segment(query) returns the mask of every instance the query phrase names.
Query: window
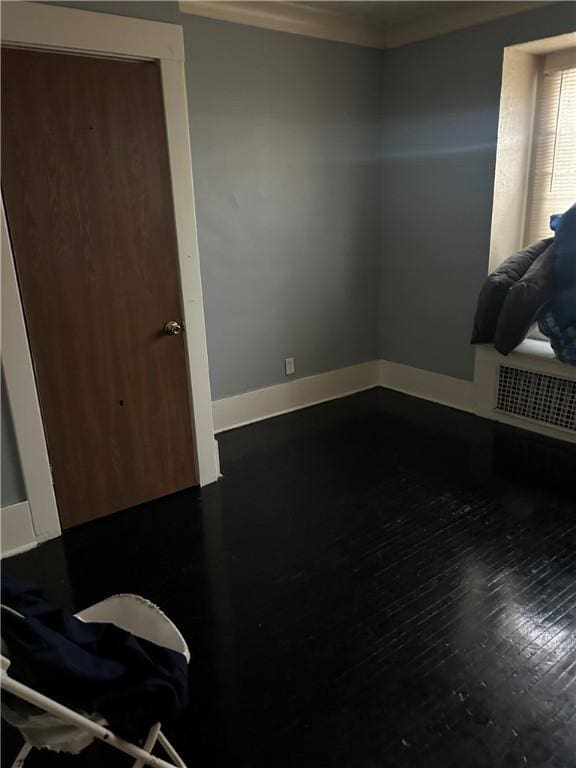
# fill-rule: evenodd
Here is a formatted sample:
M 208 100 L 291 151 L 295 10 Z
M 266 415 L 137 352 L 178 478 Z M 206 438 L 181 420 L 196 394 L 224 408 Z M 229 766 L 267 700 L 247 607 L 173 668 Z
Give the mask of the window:
M 532 162 L 528 193 L 526 226 L 524 239 L 527 244 L 552 235 L 549 225 L 550 216 L 555 213 L 562 213 L 576 201 L 576 49 L 572 48 L 549 55 L 543 61 L 543 69 L 538 88 Z

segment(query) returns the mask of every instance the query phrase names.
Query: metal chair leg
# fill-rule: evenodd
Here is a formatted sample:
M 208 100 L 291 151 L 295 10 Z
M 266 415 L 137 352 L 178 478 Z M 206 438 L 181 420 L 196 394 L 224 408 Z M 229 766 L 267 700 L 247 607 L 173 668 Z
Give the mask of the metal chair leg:
M 160 729 L 158 735 L 158 741 L 161 745 L 167 754 L 178 768 L 187 768 L 187 767 L 183 760 L 166 737 Z
M 156 743 L 160 729 L 160 723 L 156 723 L 150 730 L 146 740 L 142 747 L 145 751 L 151 753 Z M 134 764 L 132 768 L 143 768 L 144 763 L 141 759 L 137 759 Z
M 24 764 L 26 758 L 32 749 L 32 746 L 26 742 L 21 749 L 16 758 L 11 768 L 21 768 Z

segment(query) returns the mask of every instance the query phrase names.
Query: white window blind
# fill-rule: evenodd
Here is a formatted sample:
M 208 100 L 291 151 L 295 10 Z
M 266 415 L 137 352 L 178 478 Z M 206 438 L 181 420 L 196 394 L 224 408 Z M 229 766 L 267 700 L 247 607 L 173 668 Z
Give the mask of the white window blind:
M 548 57 L 539 86 L 536 110 L 536 122 L 534 136 L 534 148 L 527 206 L 526 243 L 532 243 L 539 239 L 553 235 L 549 226 L 550 216 L 555 213 L 562 213 L 576 201 L 576 51 L 571 51 L 569 56 L 563 55 L 563 66 L 557 58 Z

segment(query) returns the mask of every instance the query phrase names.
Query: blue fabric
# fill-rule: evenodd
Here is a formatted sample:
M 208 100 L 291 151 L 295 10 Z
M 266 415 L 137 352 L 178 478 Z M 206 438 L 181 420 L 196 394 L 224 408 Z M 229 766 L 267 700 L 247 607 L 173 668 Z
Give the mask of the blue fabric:
M 538 320 L 538 325 L 541 332 L 549 338 L 553 350 L 557 358 L 562 362 L 572 365 L 576 365 L 576 324 L 562 329 L 558 326 L 554 313 L 550 309 L 546 309 L 540 313 Z
M 188 703 L 187 663 L 183 655 L 138 638 L 108 623 L 85 623 L 50 603 L 36 586 L 2 575 L 2 633 L 11 661 L 10 672 L 11 676 L 71 708 L 88 714 L 97 713 L 105 717 L 113 731 L 118 735 L 134 741 L 141 741 L 153 724 L 172 715 Z
M 553 214 L 550 218 L 550 224 L 549 222 L 550 229 L 556 232 L 557 229 L 560 221 L 562 217 L 562 214 Z
M 549 309 L 554 316 L 554 325 L 562 331 L 576 325 L 576 203 L 553 223 L 556 231 L 554 242 L 555 256 L 555 294 L 550 304 Z

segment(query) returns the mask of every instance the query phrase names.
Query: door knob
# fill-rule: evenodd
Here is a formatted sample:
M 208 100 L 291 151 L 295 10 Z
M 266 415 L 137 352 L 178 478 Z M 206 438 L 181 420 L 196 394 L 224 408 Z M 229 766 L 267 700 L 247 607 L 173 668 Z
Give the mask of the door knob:
M 166 335 L 174 335 L 172 336 L 180 335 L 183 331 L 182 325 L 175 321 L 172 320 L 167 322 L 164 326 L 163 330 Z

